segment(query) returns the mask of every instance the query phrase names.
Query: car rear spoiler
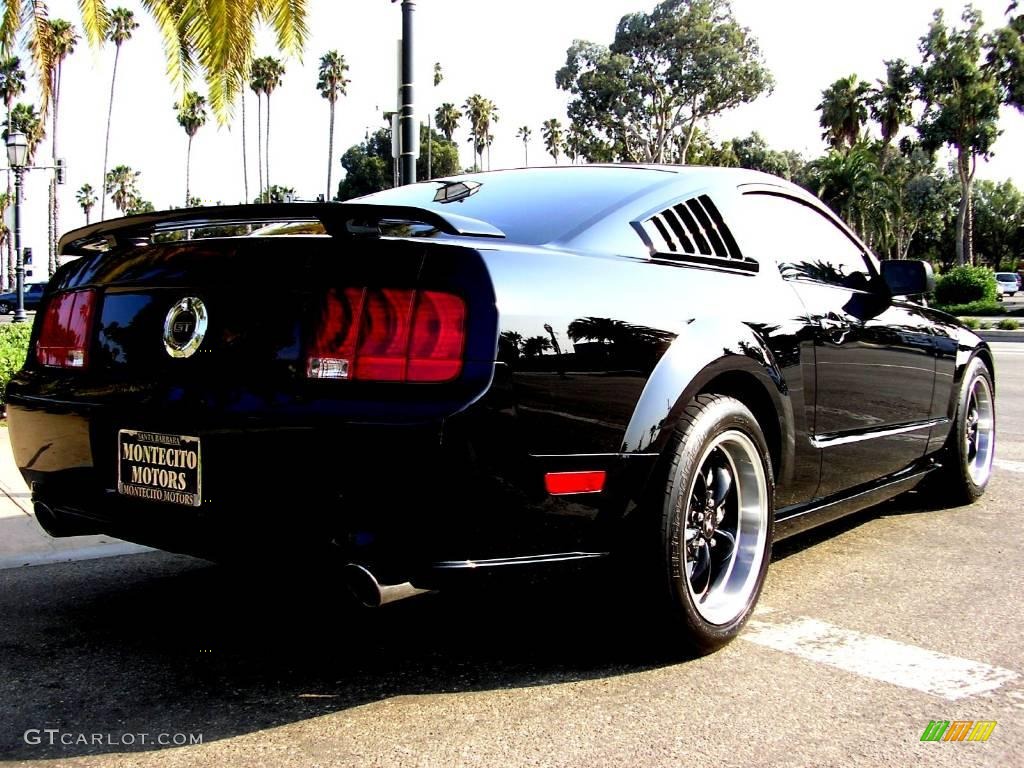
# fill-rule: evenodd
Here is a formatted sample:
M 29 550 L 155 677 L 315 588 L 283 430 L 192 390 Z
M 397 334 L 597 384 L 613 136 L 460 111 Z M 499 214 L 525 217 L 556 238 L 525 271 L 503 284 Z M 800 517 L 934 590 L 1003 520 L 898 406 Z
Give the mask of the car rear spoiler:
M 349 238 L 366 232 L 366 222 L 396 222 L 423 223 L 449 235 L 472 237 L 504 238 L 506 234 L 492 225 L 480 220 L 418 207 L 353 203 L 318 203 L 278 203 L 187 208 L 134 215 L 103 221 L 67 232 L 59 241 L 58 254 L 69 256 L 78 256 L 105 251 L 120 245 L 133 244 L 142 245 L 151 243 L 153 236 L 161 233 L 218 226 L 258 225 L 299 222 L 320 222 L 329 236 L 339 238 Z M 352 229 L 351 222 L 359 222 L 360 226 Z

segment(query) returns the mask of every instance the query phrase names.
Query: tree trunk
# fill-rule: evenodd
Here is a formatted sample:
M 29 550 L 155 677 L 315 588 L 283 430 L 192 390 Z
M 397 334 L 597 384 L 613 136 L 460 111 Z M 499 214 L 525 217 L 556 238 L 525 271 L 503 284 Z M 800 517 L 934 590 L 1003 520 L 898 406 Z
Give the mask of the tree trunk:
M 956 241 L 956 257 L 958 265 L 964 265 L 966 256 L 965 247 L 965 226 L 969 201 L 970 185 L 967 170 L 967 160 L 966 151 L 961 148 L 958 153 L 957 166 L 958 174 L 961 185 L 961 200 L 959 205 L 955 231 Z
M 106 185 L 106 176 L 108 169 L 109 147 L 113 104 L 114 98 L 116 78 L 119 58 L 120 46 L 118 43 L 115 47 L 115 57 L 112 74 L 110 94 L 108 109 L 108 117 L 106 131 L 103 165 L 103 172 L 100 189 L 101 191 L 101 220 L 105 219 Z
M 187 143 L 186 164 L 186 171 L 185 206 L 187 209 L 190 205 L 190 160 L 192 140 L 192 136 L 189 134 Z
M 249 193 L 247 167 L 247 143 L 245 99 L 245 85 L 243 84 L 241 91 L 241 114 L 242 136 L 243 183 L 244 187 L 244 192 L 243 203 L 249 203 Z
M 257 199 L 258 202 L 263 202 L 264 183 L 263 182 L 263 142 L 262 133 L 263 129 L 262 114 L 262 95 L 257 92 L 258 104 L 258 162 L 259 184 L 259 193 Z M 246 202 L 250 202 L 247 198 Z
M 687 165 L 688 156 L 688 152 L 695 132 L 696 114 L 691 119 L 684 144 L 683 144 L 681 152 L 680 164 Z
M 967 204 L 965 215 L 964 239 L 965 257 L 968 263 L 972 265 L 975 263 L 973 247 L 973 206 L 972 193 L 973 181 L 975 170 L 975 159 L 972 155 L 965 190 Z
M 13 281 L 16 267 L 15 262 L 15 257 L 13 245 L 13 232 L 8 228 L 6 237 L 7 255 L 7 272 L 5 276 L 4 287 L 6 291 L 13 290 Z M 8 206 L 15 205 L 10 179 L 10 172 L 7 173 L 7 193 Z M 12 128 L 11 118 L 12 108 L 12 100 L 6 101 L 7 115 L 7 125 L 8 135 L 10 135 Z
M 327 187 L 325 201 L 330 201 L 332 198 L 331 191 L 331 187 L 333 163 L 333 144 L 335 120 L 335 102 L 332 98 L 330 102 L 329 135 L 329 145 L 327 175 Z
M 524 139 L 524 167 L 529 167 L 528 160 L 528 144 Z
M 269 166 L 270 123 L 271 125 L 270 114 L 270 93 L 267 93 L 267 103 L 266 130 L 264 151 L 265 155 L 265 176 L 267 193 L 266 194 L 266 202 L 272 202 L 271 195 L 271 186 Z
M 85 209 L 86 226 L 90 224 L 90 214 L 91 208 L 87 209 Z
M 428 109 L 428 145 L 427 168 L 427 180 L 432 179 L 432 135 L 431 116 Z

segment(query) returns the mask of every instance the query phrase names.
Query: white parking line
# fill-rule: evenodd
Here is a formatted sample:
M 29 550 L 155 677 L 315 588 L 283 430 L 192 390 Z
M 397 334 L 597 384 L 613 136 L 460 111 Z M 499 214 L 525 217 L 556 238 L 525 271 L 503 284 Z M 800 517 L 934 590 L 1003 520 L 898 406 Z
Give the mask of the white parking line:
M 988 693 L 1021 677 L 1013 671 L 875 636 L 844 629 L 815 619 L 801 618 L 785 623 L 751 620 L 741 637 L 747 641 L 879 681 L 920 691 L 954 701 L 965 697 Z

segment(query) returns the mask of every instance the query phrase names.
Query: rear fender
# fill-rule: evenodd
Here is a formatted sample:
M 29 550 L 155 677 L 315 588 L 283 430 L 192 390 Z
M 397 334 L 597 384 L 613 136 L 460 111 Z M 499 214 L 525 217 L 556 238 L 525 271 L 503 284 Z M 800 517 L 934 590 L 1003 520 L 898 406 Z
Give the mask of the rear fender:
M 781 484 L 791 480 L 794 465 L 795 437 L 792 406 L 784 379 L 774 356 L 756 332 L 747 325 L 717 320 L 694 320 L 685 327 L 661 359 L 649 378 L 627 428 L 621 449 L 623 453 L 663 453 L 690 400 L 703 391 L 714 390 L 719 382 L 731 393 L 748 392 L 754 405 L 769 400 L 777 423 L 765 423 L 765 408 L 752 408 L 761 422 L 769 443 L 776 437 L 778 450 L 776 476 Z

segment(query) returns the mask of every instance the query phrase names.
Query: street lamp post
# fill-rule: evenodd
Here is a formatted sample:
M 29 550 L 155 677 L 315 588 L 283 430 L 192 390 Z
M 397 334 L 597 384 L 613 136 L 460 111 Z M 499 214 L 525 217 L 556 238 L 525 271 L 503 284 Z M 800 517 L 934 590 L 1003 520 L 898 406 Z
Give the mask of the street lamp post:
M 402 44 L 400 92 L 400 133 L 401 137 L 399 167 L 401 185 L 416 183 L 416 163 L 417 127 L 414 116 L 413 95 L 413 14 L 415 7 L 415 0 L 401 0 L 402 18 Z
M 28 161 L 28 143 L 25 135 L 19 131 L 9 132 L 6 146 L 8 162 L 15 175 L 14 226 L 14 244 L 16 259 L 16 280 L 17 306 L 13 319 L 15 323 L 25 322 L 27 318 L 24 307 L 24 275 L 25 271 L 21 241 L 21 203 L 24 171 Z

